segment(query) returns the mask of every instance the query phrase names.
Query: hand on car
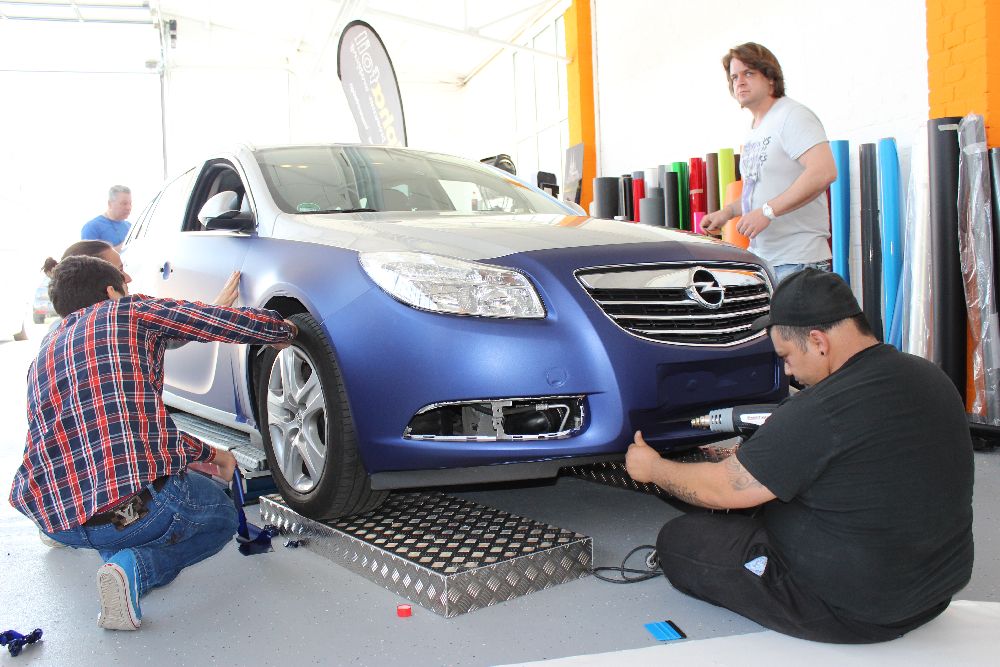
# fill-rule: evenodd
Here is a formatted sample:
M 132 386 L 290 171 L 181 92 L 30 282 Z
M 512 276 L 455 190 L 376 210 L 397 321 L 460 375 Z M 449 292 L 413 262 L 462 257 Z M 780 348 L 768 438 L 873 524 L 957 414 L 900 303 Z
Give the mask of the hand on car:
M 239 284 L 241 275 L 239 271 L 234 271 L 230 276 L 220 292 L 214 300 L 214 304 L 219 306 L 230 307 L 235 303 L 239 295 Z
M 297 325 L 293 322 L 285 318 L 284 323 L 290 328 L 292 332 L 292 336 L 291 340 L 293 340 L 298 336 L 299 332 Z M 271 344 L 271 347 L 280 351 L 290 346 L 290 340 L 289 342 L 275 343 Z
M 728 206 L 722 209 L 705 215 L 702 219 L 701 224 L 702 230 L 709 234 L 716 235 L 720 235 L 722 227 L 730 220 Z
M 643 483 L 653 482 L 654 472 L 656 465 L 661 459 L 660 454 L 646 443 L 642 436 L 641 431 L 636 431 L 633 443 L 629 446 L 626 456 L 626 468 L 629 475 L 633 480 Z

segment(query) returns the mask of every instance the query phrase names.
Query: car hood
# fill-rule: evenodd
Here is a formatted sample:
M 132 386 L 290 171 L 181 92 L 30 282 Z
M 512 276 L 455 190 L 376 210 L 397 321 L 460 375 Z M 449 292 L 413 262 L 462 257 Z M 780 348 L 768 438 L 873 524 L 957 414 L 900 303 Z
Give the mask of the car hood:
M 549 249 L 639 243 L 687 243 L 715 245 L 722 242 L 702 236 L 654 226 L 576 216 L 547 214 L 515 215 L 480 214 L 476 215 L 442 212 L 279 215 L 272 234 L 278 238 L 332 246 L 364 252 L 375 251 L 408 251 L 438 254 L 469 260 L 485 260 L 523 252 Z

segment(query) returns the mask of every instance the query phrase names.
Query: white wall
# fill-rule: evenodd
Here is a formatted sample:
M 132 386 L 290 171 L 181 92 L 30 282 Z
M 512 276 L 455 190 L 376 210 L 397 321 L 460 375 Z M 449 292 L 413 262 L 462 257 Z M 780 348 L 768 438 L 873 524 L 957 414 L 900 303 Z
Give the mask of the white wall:
M 730 47 L 750 40 L 766 45 L 782 63 L 787 95 L 811 108 L 824 123 L 829 138 L 851 141 L 852 215 L 852 276 L 858 275 L 860 256 L 858 174 L 858 145 L 894 135 L 899 146 L 904 185 L 908 176 L 910 150 L 917 127 L 928 118 L 928 99 L 925 3 L 920 0 L 841 0 L 835 3 L 803 2 L 799 0 L 760 0 L 752 4 L 738 0 L 684 3 L 649 0 L 594 0 L 594 18 L 599 136 L 599 174 L 615 175 L 740 145 L 750 122 L 749 112 L 741 110 L 729 94 L 721 59 Z

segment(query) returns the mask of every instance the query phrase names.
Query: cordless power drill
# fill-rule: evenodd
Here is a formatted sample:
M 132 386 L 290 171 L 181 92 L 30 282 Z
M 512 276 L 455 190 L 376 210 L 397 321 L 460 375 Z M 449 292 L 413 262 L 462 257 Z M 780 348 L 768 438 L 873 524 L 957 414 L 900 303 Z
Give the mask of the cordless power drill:
M 753 404 L 713 410 L 707 414 L 691 420 L 691 427 L 706 429 L 716 432 L 736 433 L 749 438 L 770 416 L 777 407 L 777 404 Z

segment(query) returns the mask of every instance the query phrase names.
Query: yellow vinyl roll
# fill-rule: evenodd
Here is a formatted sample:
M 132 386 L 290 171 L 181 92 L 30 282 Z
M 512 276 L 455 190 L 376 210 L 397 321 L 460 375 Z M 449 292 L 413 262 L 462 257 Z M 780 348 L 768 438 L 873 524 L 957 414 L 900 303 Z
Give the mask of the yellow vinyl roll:
M 718 151 L 718 171 L 719 193 L 720 199 L 724 199 L 726 195 L 728 185 L 736 180 L 735 175 L 734 149 L 730 148 L 723 148 Z

